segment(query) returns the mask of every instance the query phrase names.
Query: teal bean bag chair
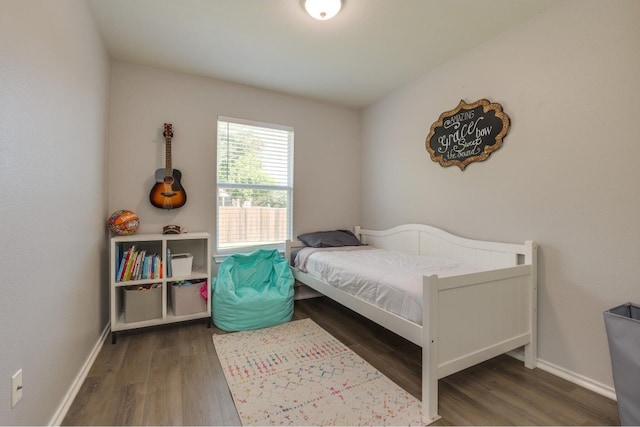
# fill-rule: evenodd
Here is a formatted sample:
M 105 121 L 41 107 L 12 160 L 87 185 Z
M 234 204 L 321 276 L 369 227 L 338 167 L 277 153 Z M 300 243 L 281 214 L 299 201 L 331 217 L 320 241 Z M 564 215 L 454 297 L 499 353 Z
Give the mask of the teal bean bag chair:
M 267 250 L 261 249 L 248 254 L 234 254 L 225 259 L 220 265 L 212 293 L 212 318 L 215 325 L 225 331 L 239 331 L 263 328 L 273 326 L 287 322 L 292 319 L 294 308 L 294 278 L 288 263 L 276 250 Z

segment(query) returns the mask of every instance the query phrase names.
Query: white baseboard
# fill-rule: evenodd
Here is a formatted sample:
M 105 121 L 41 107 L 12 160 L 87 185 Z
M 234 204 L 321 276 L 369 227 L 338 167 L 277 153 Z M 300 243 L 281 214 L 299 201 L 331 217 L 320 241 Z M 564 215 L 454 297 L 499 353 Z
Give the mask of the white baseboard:
M 104 343 L 107 338 L 110 331 L 110 324 L 107 324 L 101 335 L 66 394 L 48 425 L 51 426 L 60 426 L 62 423 L 70 407 L 84 382 Z
M 616 401 L 617 400 L 615 390 L 613 387 L 608 386 L 586 377 L 538 358 L 536 367 L 575 384 L 601 395 Z M 524 355 L 518 351 L 514 351 L 507 353 L 511 356 L 519 360 L 524 361 Z

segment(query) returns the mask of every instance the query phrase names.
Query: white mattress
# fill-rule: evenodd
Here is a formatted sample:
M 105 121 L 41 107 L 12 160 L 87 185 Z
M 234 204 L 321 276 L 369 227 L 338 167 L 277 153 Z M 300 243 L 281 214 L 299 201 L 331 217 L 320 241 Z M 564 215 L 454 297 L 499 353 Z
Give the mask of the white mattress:
M 459 262 L 441 258 L 405 254 L 401 252 L 384 250 L 366 246 L 351 246 L 336 248 L 303 248 L 296 254 L 294 266 L 318 279 L 370 303 L 418 324 L 422 324 L 422 296 L 423 276 L 436 274 L 440 277 L 444 277 L 479 272 L 482 268 L 463 264 Z

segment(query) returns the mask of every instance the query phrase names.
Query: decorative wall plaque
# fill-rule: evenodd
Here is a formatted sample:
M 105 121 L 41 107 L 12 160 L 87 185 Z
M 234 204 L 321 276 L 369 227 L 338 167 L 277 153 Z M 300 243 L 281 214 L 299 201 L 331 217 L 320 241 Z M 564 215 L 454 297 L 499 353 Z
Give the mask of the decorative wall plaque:
M 469 105 L 462 100 L 454 110 L 442 113 L 437 121 L 433 123 L 426 140 L 426 148 L 434 162 L 438 162 L 443 167 L 455 165 L 463 171 L 468 164 L 486 160 L 491 154 L 502 146 L 502 142 L 509 129 L 510 121 L 508 116 L 503 112 L 500 104 L 492 103 L 485 99 L 481 99 Z

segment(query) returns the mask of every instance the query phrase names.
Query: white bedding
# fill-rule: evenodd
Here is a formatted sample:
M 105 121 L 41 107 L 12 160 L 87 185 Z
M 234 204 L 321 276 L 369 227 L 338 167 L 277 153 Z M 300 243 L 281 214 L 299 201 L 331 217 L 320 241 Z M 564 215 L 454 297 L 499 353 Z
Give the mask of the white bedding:
M 485 269 L 442 258 L 411 255 L 396 251 L 383 250 L 368 246 L 350 246 L 334 248 L 303 248 L 296 255 L 294 265 L 298 269 L 359 298 L 418 324 L 422 324 L 422 296 L 423 276 L 436 274 L 440 277 L 444 277 L 479 272 Z

